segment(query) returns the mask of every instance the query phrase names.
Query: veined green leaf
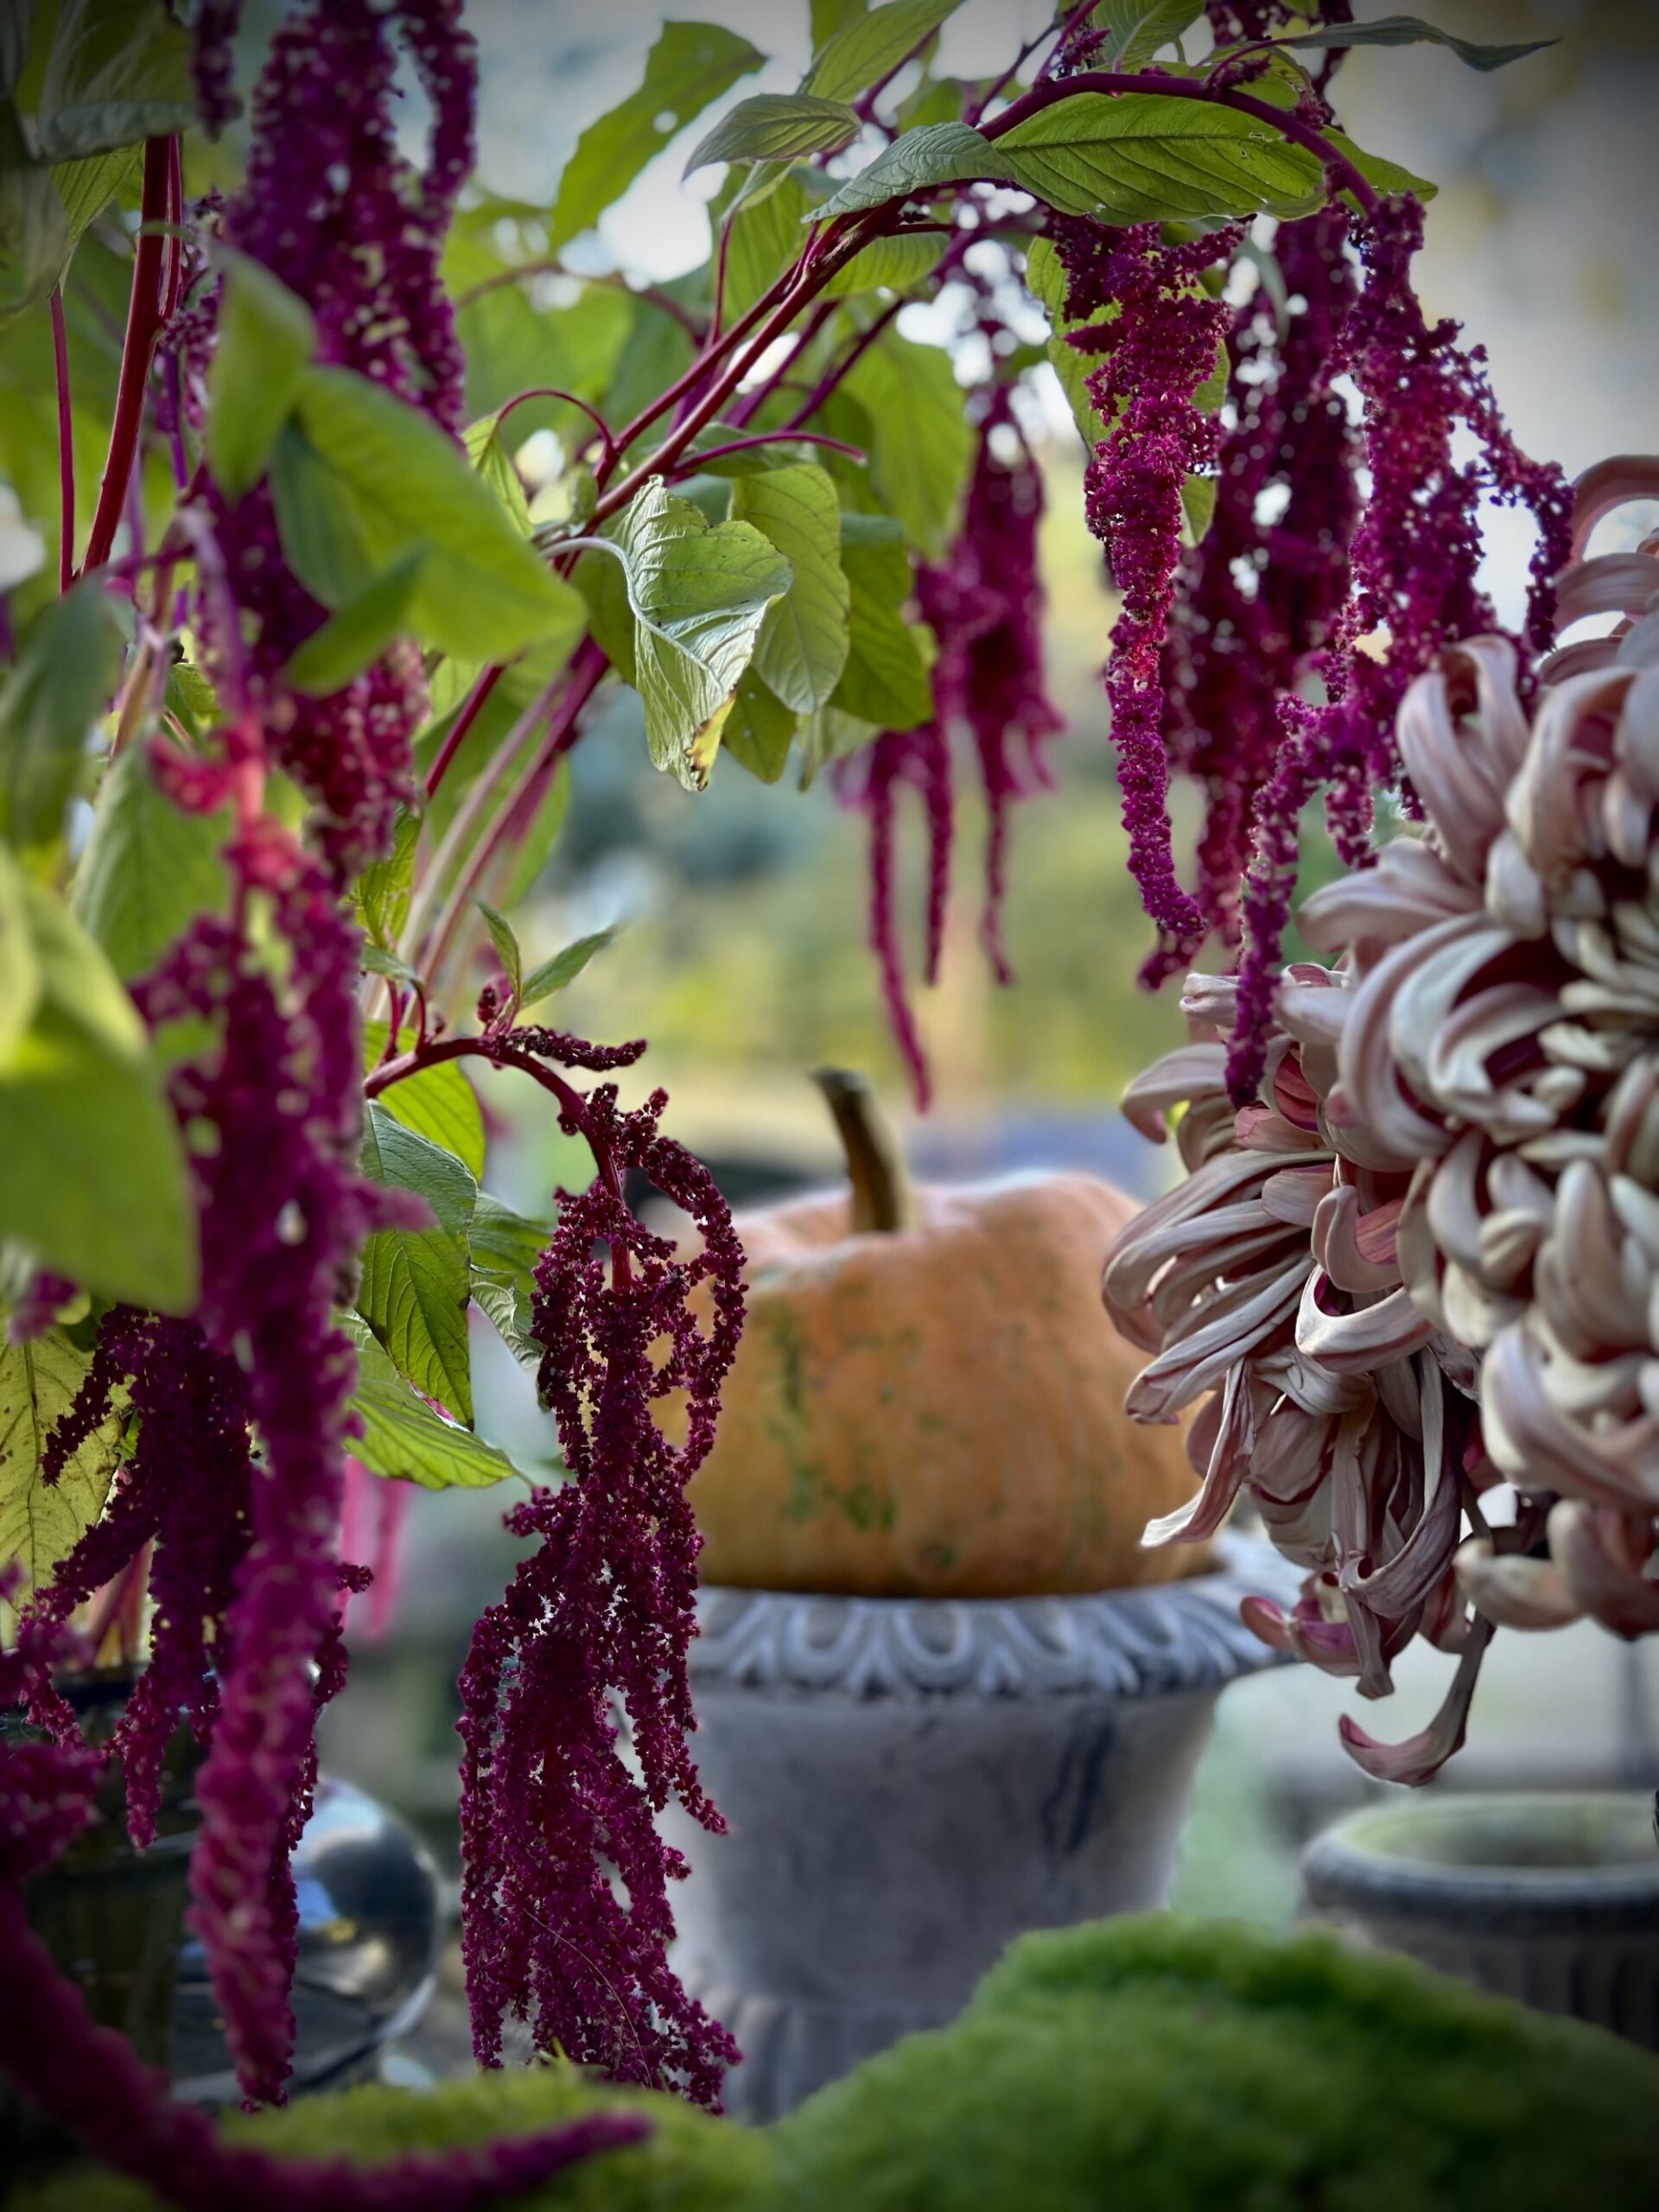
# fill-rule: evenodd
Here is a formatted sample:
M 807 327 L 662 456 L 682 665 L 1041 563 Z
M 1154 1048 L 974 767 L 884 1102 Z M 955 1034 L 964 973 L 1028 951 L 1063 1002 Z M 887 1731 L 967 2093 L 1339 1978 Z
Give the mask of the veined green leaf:
M 481 1191 L 475 1207 L 470 1236 L 473 1297 L 518 1360 L 533 1370 L 539 1363 L 543 1350 L 531 1334 L 535 1263 L 552 1236 L 552 1224 L 525 1218 Z
M 420 411 L 350 370 L 327 366 L 304 372 L 294 418 L 276 442 L 271 484 L 284 550 L 308 588 L 332 610 L 343 607 L 372 576 L 425 544 L 407 618 L 416 636 L 442 652 L 469 658 L 504 660 L 558 634 L 577 635 L 584 620 L 580 600 L 519 535 L 500 502 L 439 428 Z
M 568 986 L 619 933 L 616 925 L 577 939 L 532 970 L 524 980 L 518 1004 L 525 1010 Z
M 467 1236 L 477 1193 L 474 1179 L 461 1159 L 400 1123 L 378 1101 L 367 1109 L 362 1156 L 363 1172 L 377 1183 L 413 1192 L 426 1202 L 435 1221 L 430 1229 L 379 1230 L 365 1246 L 357 1308 L 402 1376 L 425 1396 L 436 1400 L 457 1419 L 470 1425 L 473 1414 L 466 1312 L 468 1298 Z
M 188 1312 L 197 1295 L 196 1218 L 189 1194 L 183 1149 L 143 1023 L 101 949 L 53 892 L 27 878 L 0 846 L 0 872 L 8 877 L 6 905 L 22 907 L 40 985 L 33 1015 L 0 1068 L 0 1221 L 48 1267 L 94 1294 L 169 1313 Z
M 10 99 L 0 101 L 0 327 L 48 297 L 67 264 L 74 243 L 72 224 L 48 169 L 33 160 L 15 106 Z
M 409 1479 L 427 1489 L 487 1487 L 517 1472 L 504 1452 L 433 1409 L 405 1382 L 371 1331 L 353 1314 L 341 1319 L 358 1351 L 358 1382 L 350 1404 L 361 1422 L 361 1433 L 352 1442 L 352 1452 L 371 1472 L 385 1478 Z
M 289 656 L 282 673 L 290 689 L 313 697 L 326 697 L 346 687 L 382 657 L 395 639 L 408 632 L 429 548 L 423 544 L 411 548 L 368 582 Z
M 893 0 L 845 23 L 815 56 L 801 89 L 828 99 L 847 99 L 885 78 L 962 5 L 962 0 Z
M 801 175 L 787 172 L 772 190 L 747 200 L 732 220 L 728 242 L 725 307 L 729 318 L 746 313 L 784 270 L 799 256 L 805 242 L 801 225 L 814 205 Z
M 850 587 L 850 646 L 846 669 L 830 703 L 830 709 L 879 728 L 907 729 L 928 721 L 934 709 L 931 686 L 916 635 L 900 612 L 914 587 L 911 567 L 899 525 L 885 517 L 843 514 L 841 525 L 842 564 Z
M 823 207 L 812 211 L 815 217 L 830 218 L 879 207 L 895 199 L 919 194 L 953 182 L 971 180 L 1009 180 L 1017 176 L 1017 163 L 978 132 L 962 122 L 944 122 L 903 132 L 861 172 L 842 185 Z
M 862 405 L 871 422 L 870 478 L 875 492 L 924 555 L 938 559 L 955 533 L 975 445 L 949 354 L 943 347 L 918 344 L 890 329 L 865 353 L 845 379 L 845 391 Z
M 722 751 L 764 784 L 776 783 L 783 775 L 798 724 L 798 714 L 782 703 L 751 668 L 740 680 L 722 734 Z
M 653 760 L 692 789 L 704 787 L 737 681 L 749 661 L 767 607 L 788 589 L 791 578 L 788 561 L 750 524 L 734 520 L 711 527 L 694 505 L 669 493 L 659 479 L 652 479 L 610 526 L 605 551 L 588 554 L 582 569 L 597 560 L 621 560 L 634 621 L 632 679 L 644 703 L 647 740 Z
M 280 431 L 296 404 L 302 378 L 315 353 L 316 327 L 309 308 L 259 261 L 223 247 L 219 249 L 225 272 L 219 340 L 208 372 L 208 410 L 203 437 L 210 468 L 228 499 L 240 499 L 263 476 Z
M 49 162 L 61 162 L 188 130 L 197 120 L 188 35 L 159 0 L 62 0 L 41 86 L 35 124 L 41 154 Z
M 141 149 L 133 145 L 56 164 L 51 168 L 51 181 L 67 216 L 72 245 L 78 241 L 92 221 L 124 190 L 142 163 Z
M 734 487 L 732 517 L 753 524 L 789 562 L 793 575 L 787 593 L 767 609 L 755 645 L 754 669 L 785 706 L 805 713 L 827 702 L 840 679 L 849 648 L 849 589 L 840 558 L 840 507 L 834 482 L 823 469 L 809 462 L 739 478 Z
M 374 1103 L 406 1128 L 459 1158 L 475 1179 L 483 1173 L 486 1152 L 486 1135 L 478 1096 L 462 1068 L 453 1061 L 425 1068 L 388 1088 Z M 365 1071 L 378 1066 L 385 1053 L 388 1030 L 384 1021 L 373 1020 L 365 1023 Z M 412 1031 L 399 1037 L 399 1050 L 410 1048 L 416 1041 Z
M 196 914 L 225 912 L 229 886 L 220 855 L 230 831 L 229 815 L 205 816 L 184 811 L 159 788 L 146 747 L 133 742 L 126 747 L 109 766 L 100 790 L 89 841 L 75 874 L 73 908 L 124 982 L 146 972 Z
M 1163 46 L 1175 41 L 1204 15 L 1203 0 L 1099 0 L 1089 20 L 1091 28 L 1106 32 L 1105 41 L 1090 67 L 1125 73 L 1141 69 Z
M 868 12 L 868 0 L 810 0 L 810 29 L 813 50 L 815 54 L 826 46 L 834 36 L 849 23 Z
M 948 241 L 936 231 L 910 234 L 899 233 L 875 238 L 842 267 L 824 287 L 822 297 L 845 297 L 865 290 L 883 289 L 901 293 L 912 290 L 923 283 L 939 261 Z
M 515 1001 L 519 999 L 523 982 L 522 956 L 515 933 L 506 918 L 481 897 L 474 901 L 483 916 L 493 946 Z
M 41 609 L 24 639 L 16 664 L 0 687 L 0 832 L 41 873 L 49 869 L 63 835 L 64 810 L 83 769 L 89 735 L 115 684 L 121 647 L 120 629 L 99 578 L 91 576 Z
M 1491 72 L 1560 42 L 1554 40 L 1490 45 L 1465 40 L 1414 16 L 1390 16 L 1359 23 L 1328 25 L 1305 32 L 1277 35 L 1275 45 L 1301 48 L 1344 49 L 1364 46 L 1397 46 L 1429 41 L 1447 48 L 1468 66 L 1480 72 Z
M 422 821 L 416 812 L 400 807 L 397 814 L 391 851 L 363 870 L 353 888 L 359 915 L 371 939 L 384 950 L 395 947 L 403 931 L 410 904 L 414 862 Z
M 475 470 L 500 499 L 520 534 L 528 537 L 531 529 L 529 509 L 524 487 L 501 433 L 501 416 L 499 411 L 480 418 L 468 426 L 463 434 L 465 448 Z
M 832 705 L 802 721 L 800 789 L 808 790 L 825 765 L 861 750 L 880 734 L 880 727 Z
M 92 1365 L 91 1353 L 83 1351 L 58 1327 L 27 1342 L 5 1342 L 3 1316 L 0 1316 L 0 1556 L 21 1567 L 24 1586 L 8 1594 L 15 1604 L 31 1588 L 49 1583 L 60 1564 L 102 1511 L 118 1462 L 122 1417 L 113 1410 L 68 1458 L 56 1483 L 48 1486 L 41 1477 L 40 1459 L 52 1431 L 73 1403 Z
M 717 24 L 666 22 L 647 59 L 641 86 L 584 131 L 563 173 L 549 226 L 549 251 L 553 251 L 592 226 L 677 130 L 723 94 L 738 79 L 763 66 L 765 57 L 746 40 Z
M 788 161 L 810 154 L 839 152 L 857 136 L 861 124 L 855 111 L 845 103 L 804 93 L 755 95 L 737 104 L 701 142 L 688 162 L 683 175 L 688 177 L 702 166 L 719 162 Z
M 1063 213 L 1095 215 L 1121 224 L 1271 213 L 1287 216 L 1306 213 L 1325 200 L 1323 173 L 1314 156 L 1287 142 L 1265 123 L 1225 106 L 1147 93 L 1102 94 L 1083 92 L 1044 108 L 996 139 L 996 149 L 1017 181 Z
M 1046 351 L 1057 374 L 1085 446 L 1092 449 L 1106 439 L 1110 427 L 1094 405 L 1086 383 L 1092 368 L 1089 359 L 1067 341 L 1068 334 L 1089 320 L 1071 317 L 1066 314 L 1067 277 L 1054 246 L 1047 238 L 1031 239 L 1027 250 L 1027 280 L 1030 289 L 1044 308 L 1051 327 Z

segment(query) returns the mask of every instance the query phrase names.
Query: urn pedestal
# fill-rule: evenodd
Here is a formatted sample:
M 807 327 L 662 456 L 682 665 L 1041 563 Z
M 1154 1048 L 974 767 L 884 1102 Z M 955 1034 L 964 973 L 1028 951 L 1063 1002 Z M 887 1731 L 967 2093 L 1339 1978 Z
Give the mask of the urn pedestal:
M 1576 2017 L 1659 2050 L 1659 1854 L 1651 1797 L 1615 1792 L 1435 1793 L 1363 1809 L 1315 1839 L 1304 1857 L 1302 1876 L 1313 1911 L 1370 1942 L 1404 1952 L 1433 1967 L 1544 2011 Z
M 1282 1596 L 1294 1575 L 1264 1547 L 1230 1539 L 1219 1547 L 1217 1570 L 1173 1585 L 1083 1596 L 969 1600 L 873 1599 L 713 1587 L 702 1592 L 691 1660 L 701 1773 L 730 1831 L 715 1839 L 676 1813 L 668 1831 L 694 1870 L 675 1904 L 680 1932 L 673 1962 L 689 1988 L 729 2025 L 746 2056 L 727 2080 L 728 2108 L 754 2121 L 772 2119 L 906 2032 L 948 2023 L 1009 1940 L 1027 1929 L 1156 1907 L 1166 1900 L 1179 1830 L 1217 1696 L 1227 1682 L 1274 1660 L 1238 1619 L 1239 1599 L 1252 1590 Z

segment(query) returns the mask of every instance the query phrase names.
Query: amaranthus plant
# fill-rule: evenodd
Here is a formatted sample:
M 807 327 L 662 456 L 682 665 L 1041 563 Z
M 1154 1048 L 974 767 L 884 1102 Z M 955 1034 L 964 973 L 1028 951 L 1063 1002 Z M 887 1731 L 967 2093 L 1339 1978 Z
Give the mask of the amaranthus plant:
M 687 1742 L 697 1539 L 683 1491 L 710 1440 L 742 1317 L 741 1252 L 710 1179 L 663 1130 L 665 1099 L 620 1103 L 643 1045 L 589 1046 L 537 1014 L 602 944 L 521 948 L 568 796 L 566 761 L 611 693 L 635 691 L 650 758 L 694 795 L 718 774 L 830 780 L 871 819 L 874 931 L 918 1080 L 892 886 L 895 800 L 917 787 L 932 835 L 927 965 L 941 943 L 957 751 L 976 760 L 989 806 L 985 944 L 999 975 L 1009 804 L 1050 776 L 1037 557 L 1044 397 L 1057 370 L 1090 450 L 1087 506 L 1122 599 L 1107 677 L 1134 861 L 1170 965 L 1213 932 L 1243 957 L 1235 1085 L 1255 1081 L 1296 810 L 1322 782 L 1356 856 L 1370 785 L 1392 771 L 1392 706 L 1433 650 L 1479 618 L 1472 517 L 1484 488 L 1535 505 L 1549 574 L 1565 511 L 1558 479 L 1513 453 L 1474 358 L 1416 308 L 1408 270 L 1430 187 L 1340 134 L 1327 94 L 1348 46 L 1433 38 L 1486 68 L 1524 49 L 1470 48 L 1407 18 L 1367 28 L 1233 6 L 1085 0 L 981 83 L 934 66 L 951 0 L 812 0 L 817 50 L 800 88 L 725 108 L 690 160 L 718 184 L 707 264 L 665 287 L 575 273 L 563 257 L 663 146 L 765 60 L 718 26 L 667 23 L 629 97 L 584 131 L 547 207 L 495 200 L 472 181 L 475 53 L 457 0 L 296 0 L 244 85 L 233 0 L 61 0 L 0 38 L 0 249 L 11 389 L 0 455 L 39 552 L 10 576 L 0 817 L 0 1227 L 6 1239 L 0 1528 L 17 1619 L 3 1685 L 34 1726 L 0 1748 L 0 1928 L 10 1999 L 0 2059 L 41 2108 L 183 2204 L 275 2201 L 278 2183 L 182 2110 L 86 2014 L 29 1930 L 20 1885 L 91 1818 L 95 1766 L 55 1677 L 148 1649 L 116 1738 L 135 1841 L 150 1834 L 162 1754 L 181 1725 L 204 1747 L 191 1908 L 246 2097 L 279 2100 L 292 2058 L 293 1847 L 310 1806 L 317 1711 L 345 1682 L 344 1596 L 367 1579 L 340 1538 L 347 1454 L 374 1480 L 489 1484 L 514 1471 L 474 1431 L 467 1315 L 475 1305 L 537 1376 L 567 1467 L 510 1516 L 540 1548 L 482 1619 L 463 1675 L 465 1951 L 480 2060 L 499 2061 L 503 2012 L 530 2020 L 542 2045 L 713 2102 L 731 2043 L 679 1990 L 666 1959 L 677 1861 L 652 1825 L 671 1796 L 715 1829 Z M 484 1074 L 507 1073 L 592 1153 L 594 1182 L 532 1222 L 486 1194 Z M 377 2204 L 468 2202 L 628 2135 L 631 2118 L 361 2184 Z M 1162 807 L 1169 753 L 1211 793 L 1198 878 L 1180 884 Z M 626 1204 L 632 1169 L 690 1217 L 689 1250 L 648 1234 Z M 961 358 L 904 327 L 916 299 L 956 314 Z M 396 126 L 401 73 L 425 95 L 419 156 Z M 330 2171 L 312 2201 L 353 2203 L 359 2183 Z M 1050 318 L 1046 353 L 1021 340 L 1035 301 Z

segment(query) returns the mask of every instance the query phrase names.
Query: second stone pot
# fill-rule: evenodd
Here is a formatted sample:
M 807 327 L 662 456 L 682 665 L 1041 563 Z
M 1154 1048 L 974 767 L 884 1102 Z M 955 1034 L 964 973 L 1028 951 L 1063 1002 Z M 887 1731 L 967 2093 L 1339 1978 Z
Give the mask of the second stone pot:
M 716 1588 L 703 1591 L 692 1662 L 699 1767 L 731 1833 L 713 1839 L 677 1814 L 668 1833 L 694 1867 L 677 1904 L 676 1967 L 689 1988 L 729 2025 L 746 2056 L 727 2082 L 728 2107 L 748 2120 L 771 2120 L 901 2035 L 950 2020 L 1007 1942 L 1026 1929 L 1160 1906 L 1166 1898 L 1179 1830 L 1217 1694 L 1226 1683 L 1274 1660 L 1238 1619 L 1239 1599 L 1251 1590 L 1282 1596 L 1288 1571 L 1264 1547 L 1226 1540 L 1218 1571 L 1172 1585 L 1087 1596 L 946 1601 L 856 1599 Z

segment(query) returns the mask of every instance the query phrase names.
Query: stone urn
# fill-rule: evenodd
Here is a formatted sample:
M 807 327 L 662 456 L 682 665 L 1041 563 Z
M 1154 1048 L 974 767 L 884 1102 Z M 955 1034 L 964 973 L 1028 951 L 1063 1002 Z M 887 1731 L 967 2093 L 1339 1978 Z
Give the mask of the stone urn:
M 1535 1792 L 1425 1796 L 1367 1808 L 1315 1839 L 1302 1861 L 1306 1897 L 1313 1910 L 1370 1942 L 1400 1950 L 1449 1974 L 1550 2012 L 1572 2015 L 1659 2050 L 1659 1859 L 1651 1798 L 1618 1793 Z
M 1081 1596 L 948 1600 L 857 1598 L 715 1587 L 702 1591 L 691 1659 L 700 1768 L 730 1833 L 712 1838 L 676 1813 L 668 1831 L 694 1870 L 677 1904 L 676 1967 L 688 1988 L 731 2027 L 745 2057 L 727 2080 L 728 2108 L 749 2120 L 769 2120 L 906 2033 L 948 2023 L 1009 1940 L 1027 1929 L 1156 1907 L 1166 1902 L 1189 1789 L 1222 1688 L 1274 1659 L 1239 1621 L 1239 1600 L 1252 1591 L 1289 1598 L 1294 1574 L 1266 1547 L 1229 1537 L 1217 1548 L 1217 1570 L 1169 1585 Z

